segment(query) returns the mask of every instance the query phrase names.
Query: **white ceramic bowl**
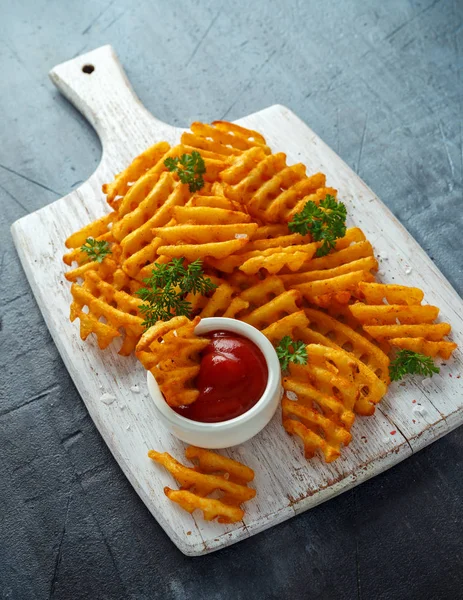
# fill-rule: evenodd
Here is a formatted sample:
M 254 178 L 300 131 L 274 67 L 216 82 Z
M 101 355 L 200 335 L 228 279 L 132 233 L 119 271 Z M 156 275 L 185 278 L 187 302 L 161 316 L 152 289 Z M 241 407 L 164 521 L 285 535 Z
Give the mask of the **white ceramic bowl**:
M 214 317 L 204 318 L 196 328 L 195 333 L 199 335 L 205 334 L 211 331 L 222 330 L 242 335 L 256 344 L 263 354 L 268 368 L 268 381 L 263 395 L 253 407 L 242 415 L 229 420 L 216 423 L 205 423 L 191 420 L 177 413 L 168 406 L 152 374 L 148 370 L 147 377 L 148 389 L 153 400 L 160 420 L 172 434 L 183 441 L 203 448 L 216 449 L 229 447 L 243 443 L 257 434 L 266 426 L 273 416 L 279 404 L 282 392 L 280 364 L 274 348 L 270 342 L 262 333 L 252 326 L 234 319 Z

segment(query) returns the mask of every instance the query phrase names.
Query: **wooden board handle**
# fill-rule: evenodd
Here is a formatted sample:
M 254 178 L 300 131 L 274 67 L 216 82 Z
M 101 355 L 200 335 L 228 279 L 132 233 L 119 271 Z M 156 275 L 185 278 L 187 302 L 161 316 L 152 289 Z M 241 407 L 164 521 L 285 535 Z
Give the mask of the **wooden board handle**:
M 156 123 L 164 128 L 169 127 L 154 118 L 142 105 L 133 90 L 119 61 L 111 45 L 107 45 L 58 65 L 51 70 L 49 74 L 52 81 L 63 94 L 91 123 L 100 137 L 104 150 L 116 147 L 127 140 L 127 129 L 132 128 L 134 138 L 138 132 L 142 133 L 148 122 L 151 126 Z

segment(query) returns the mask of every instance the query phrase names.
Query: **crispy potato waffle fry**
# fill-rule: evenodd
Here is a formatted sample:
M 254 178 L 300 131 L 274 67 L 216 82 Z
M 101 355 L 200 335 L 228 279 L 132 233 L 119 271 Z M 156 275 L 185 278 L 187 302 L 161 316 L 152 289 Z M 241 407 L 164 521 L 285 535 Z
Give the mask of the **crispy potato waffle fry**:
M 154 450 L 149 451 L 148 456 L 154 461 L 165 467 L 181 485 L 181 490 L 173 490 L 167 487 L 164 490 L 167 497 L 178 504 L 185 510 L 191 513 L 196 509 L 202 510 L 205 520 L 210 521 L 216 519 L 221 523 L 233 523 L 241 520 L 245 514 L 240 505 L 256 496 L 255 490 L 246 486 L 254 477 L 254 471 L 243 464 L 210 451 L 190 446 L 186 449 L 185 454 L 187 458 L 198 461 L 198 466 L 193 468 L 184 466 L 167 453 L 160 453 Z M 221 493 L 221 498 L 208 498 L 213 494 Z
M 82 340 L 86 340 L 91 333 L 95 334 L 100 348 L 104 350 L 114 339 L 122 336 L 120 329 L 125 330 L 123 341 L 119 354 L 126 356 L 132 352 L 138 340 L 143 333 L 142 318 L 139 309 L 140 301 L 124 291 L 119 290 L 109 283 L 101 279 L 96 271 L 87 271 L 84 276 L 84 281 L 82 285 L 76 283 L 72 284 L 71 289 L 72 298 L 70 318 L 73 322 L 76 318 L 80 318 L 80 335 Z M 87 312 L 83 309 L 87 306 Z
M 342 304 L 347 304 L 350 300 L 353 294 L 357 289 L 360 282 L 373 280 L 374 278 L 369 272 L 363 271 L 355 271 L 353 272 L 344 274 L 329 278 L 305 283 L 294 286 L 308 302 L 322 306 L 328 306 L 334 299 Z
M 370 243 L 365 240 L 362 231 L 356 228 L 347 229 L 345 237 L 337 240 L 335 250 L 326 256 L 305 261 L 297 271 L 292 274 L 286 265 L 278 274 L 287 289 L 298 289 L 307 302 L 326 308 L 336 303 L 345 305 L 358 295 L 358 284 L 363 281 L 375 281 L 372 272 L 377 271 L 378 264 L 373 254 L 373 250 Z M 316 249 L 319 244 L 313 244 Z
M 271 323 L 287 315 L 300 310 L 297 304 L 300 300 L 300 294 L 295 290 L 291 290 L 282 293 L 245 316 L 240 319 L 261 330 L 265 328 Z
M 433 357 L 439 356 L 445 359 L 449 358 L 456 347 L 455 343 L 443 340 L 444 336 L 450 332 L 450 325 L 443 323 L 433 324 L 439 313 L 439 308 L 428 305 L 420 305 L 425 294 L 418 288 L 397 285 L 370 283 L 359 283 L 359 293 L 365 303 L 359 302 L 349 307 L 352 314 L 362 325 L 366 333 L 382 344 L 385 350 L 389 350 L 391 346 L 416 352 Z
M 378 325 L 364 326 L 364 330 L 373 338 L 381 342 L 393 338 L 420 338 L 432 341 L 438 341 L 442 340 L 444 336 L 449 334 L 451 330 L 451 326 L 447 323 L 438 323 L 436 324 L 402 325 Z
M 307 307 L 304 311 L 306 316 L 310 322 L 310 327 L 311 331 L 323 336 L 325 345 L 328 345 L 326 340 L 329 340 L 342 349 L 353 354 L 357 359 L 362 361 L 369 368 L 387 385 L 389 384 L 389 358 L 383 351 L 374 344 L 348 326 L 320 311 Z
M 282 403 L 283 426 L 289 434 L 296 435 L 303 441 L 305 458 L 312 458 L 319 449 L 322 453 L 326 462 L 331 462 L 340 456 L 341 445 L 348 445 L 352 439 L 349 431 L 355 419 L 353 408 L 359 394 L 356 384 L 352 380 L 351 372 L 345 377 L 329 364 L 314 364 L 309 361 L 307 365 L 295 365 L 290 363 L 288 375 L 283 378 L 283 386 L 285 393 Z M 313 345 L 307 345 L 308 353 Z M 302 325 L 302 316 L 298 317 Z
M 338 373 L 347 379 L 354 382 L 357 387 L 359 392 L 359 396 L 355 403 L 355 411 L 361 415 L 370 415 L 374 413 L 375 406 L 381 399 L 387 391 L 387 385 L 376 376 L 374 372 L 363 363 L 351 354 L 341 349 L 333 348 L 316 344 L 309 344 L 307 347 L 308 359 L 311 363 L 323 366 L 328 369 L 330 365 L 334 366 Z
M 191 321 L 185 316 L 177 316 L 166 322 L 160 321 L 145 332 L 138 343 L 136 349 L 136 355 L 145 368 L 150 371 L 155 378 L 169 406 L 181 406 L 190 404 L 198 398 L 199 393 L 195 386 L 194 381 L 200 371 L 200 353 L 209 343 L 209 339 L 196 336 L 193 331 L 200 321 L 199 316 Z
M 303 236 L 299 234 L 289 234 L 286 226 L 282 232 L 278 226 L 258 227 L 250 241 L 243 250 L 232 255 L 222 260 L 208 260 L 209 265 L 225 273 L 231 273 L 238 268 L 249 274 L 255 274 L 261 269 L 266 269 L 268 273 L 274 274 L 287 267 L 290 271 L 299 270 L 311 259 L 319 245 L 310 242 L 310 236 Z
M 164 225 L 171 220 L 174 207 L 187 201 L 189 194 L 187 186 L 177 183 L 171 173 L 164 172 L 160 174 L 153 186 L 146 194 L 144 198 L 139 201 L 131 211 L 124 214 L 112 228 L 111 233 L 119 243 L 122 250 L 120 261 L 122 269 L 131 277 L 140 281 L 150 273 L 153 267 L 153 263 L 158 261 L 157 249 L 160 245 L 160 240 L 155 239 L 151 231 L 154 227 Z
M 292 402 L 286 395 L 282 401 L 283 426 L 288 433 L 297 435 L 303 441 L 305 458 L 309 459 L 313 457 L 319 448 L 322 452 L 327 463 L 331 462 L 338 458 L 341 454 L 340 450 L 341 444 L 346 445 L 351 441 L 351 434 L 345 429 L 337 425 L 318 411 L 297 402 Z M 305 391 L 310 386 L 306 386 Z
M 374 257 L 366 257 L 339 266 L 332 269 L 307 271 L 291 274 L 278 274 L 286 287 L 298 285 L 333 278 L 350 273 L 360 271 L 367 272 L 376 271 L 378 264 Z
M 368 378 L 374 382 L 377 376 L 386 387 L 390 382 L 388 368 L 390 363 L 388 356 L 376 346 L 347 326 L 318 310 L 306 308 L 302 311 L 293 313 L 272 324 L 261 332 L 275 345 L 287 334 L 294 340 L 300 340 L 307 344 L 317 344 L 352 354 L 355 361 L 360 361 L 365 365 L 360 368 L 370 371 Z
M 424 295 L 419 288 L 375 282 L 378 265 L 372 246 L 360 228 L 350 227 L 342 238 L 336 238 L 328 222 L 323 224 L 335 245 L 324 257 L 315 255 L 323 242 L 315 242 L 310 233 L 316 222 L 297 224 L 306 235 L 291 232 L 288 225 L 310 200 L 318 205 L 328 195 L 337 198 L 337 190 L 328 186 L 324 173 L 307 174 L 304 164 L 288 165 L 285 153 L 272 153 L 262 134 L 222 120 L 208 124 L 194 122 L 175 147 L 160 141 L 145 151 L 103 188 L 112 211 L 67 237 L 64 261 L 70 268 L 64 275 L 72 284 L 71 320 L 79 319 L 82 340 L 94 333 L 101 349 L 121 337 L 120 355 L 129 355 L 134 349 L 139 360 L 154 375 L 168 403 L 173 407 L 193 403 L 199 394 L 195 387 L 201 352 L 210 340 L 194 336 L 194 329 L 200 318 L 225 317 L 242 320 L 261 330 L 275 346 L 286 336 L 305 345 L 309 362 L 305 365 L 291 363 L 282 384 L 286 393 L 282 403 L 284 429 L 302 440 L 307 458 L 320 454 L 328 462 L 334 461 L 351 438 L 350 430 L 356 414 L 371 415 L 390 384 L 388 354 L 398 348 L 448 360 L 457 345 L 445 338 L 452 328 L 446 323 L 436 323 L 439 308 L 422 304 Z M 167 454 L 153 452 L 152 458 L 170 470 L 182 485 L 182 490 L 165 489 L 168 497 L 187 510 L 202 509 L 206 518 L 233 523 L 244 516 L 239 504 L 256 493 L 246 487 L 254 473 L 245 466 L 205 450 L 187 448 L 186 457 L 200 462 L 198 467 L 188 469 Z M 190 311 L 191 320 L 181 315 L 159 323 L 144 332 L 142 302 L 136 294 L 155 270 L 151 281 L 168 281 L 176 267 L 176 257 L 185 268 L 198 259 L 201 274 L 217 286 L 203 295 L 182 292 L 195 286 L 168 290 L 177 296 L 179 312 Z M 201 155 L 178 161 L 164 161 L 196 151 Z M 157 303 L 155 288 L 148 302 Z M 88 238 L 95 240 L 82 249 Z
M 269 223 L 276 223 L 288 220 L 291 211 L 300 200 L 314 193 L 320 188 L 324 188 L 326 179 L 324 175 L 319 173 L 307 178 L 305 166 L 300 163 L 290 167 L 286 166 L 286 154 L 280 153 L 267 155 L 259 148 L 252 148 L 232 160 L 232 165 L 226 169 L 219 175 L 224 184 L 224 192 L 227 197 L 244 204 L 252 215 Z
M 457 344 L 453 342 L 443 341 L 429 341 L 423 338 L 393 338 L 388 341 L 393 346 L 402 349 L 410 350 L 419 353 L 432 357 L 435 357 L 439 356 L 444 359 L 449 359 L 453 351 L 457 348 Z
M 423 306 L 419 305 L 408 306 L 400 305 L 367 305 L 360 302 L 350 305 L 349 309 L 354 317 L 361 323 L 365 325 L 376 324 L 380 325 L 393 324 L 397 323 L 397 320 L 405 324 L 415 324 L 432 323 L 437 317 L 440 310 L 436 307 L 428 305 Z
M 187 223 L 174 224 L 154 229 L 152 233 L 162 241 L 162 245 L 157 250 L 157 254 L 172 257 L 184 257 L 189 261 L 193 261 L 199 258 L 204 259 L 209 257 L 217 259 L 223 259 L 244 247 L 257 229 L 258 224 L 249 222 L 248 216 L 241 212 L 203 206 L 198 207 L 187 207 L 189 219 Z M 186 212 L 180 212 L 180 216 Z
M 67 248 L 72 249 L 71 252 L 64 255 L 63 260 L 65 264 L 70 265 L 77 259 L 78 264 L 82 264 L 83 260 L 79 260 L 72 252 L 72 250 L 77 250 L 79 256 L 83 259 L 88 258 L 85 254 L 80 252 L 81 245 L 84 245 L 87 238 L 92 238 L 98 240 L 106 240 L 111 231 L 110 227 L 118 217 L 117 212 L 111 212 L 106 215 L 87 225 L 67 238 L 65 244 Z M 112 237 L 109 241 L 113 241 Z
M 306 332 L 309 327 L 309 320 L 302 309 L 298 311 L 290 314 L 269 325 L 269 326 L 262 330 L 262 333 L 276 346 L 283 337 L 288 336 L 292 338 L 292 340 L 300 340 L 305 341 L 304 337 Z
M 240 154 L 244 151 L 254 147 L 260 147 L 264 153 L 270 153 L 270 150 L 266 144 L 264 137 L 255 131 L 247 129 L 232 123 L 221 121 L 214 121 L 211 125 L 195 122 L 191 124 L 191 132 L 184 132 L 181 139 L 182 143 L 198 150 L 210 152 L 216 155 L 232 156 Z
M 418 288 L 400 285 L 388 284 L 370 283 L 366 285 L 363 284 L 358 287 L 362 298 L 368 304 L 378 305 L 384 303 L 384 299 L 388 304 L 409 305 L 420 305 L 424 297 L 424 293 Z
M 290 374 L 283 378 L 283 386 L 289 399 L 310 407 L 321 412 L 336 424 L 350 430 L 355 418 L 353 407 L 357 394 L 354 384 L 329 370 L 310 365 L 298 366 L 290 365 Z
M 242 238 L 218 241 L 215 241 L 216 237 L 213 228 L 209 227 L 203 233 L 203 243 L 185 243 L 180 239 L 176 244 L 166 245 L 162 245 L 157 249 L 157 254 L 169 257 L 184 257 L 189 263 L 199 259 L 203 260 L 209 257 L 220 259 L 224 258 L 243 248 L 247 242 L 247 238 Z M 208 239 L 212 241 L 205 241 Z
M 129 189 L 131 183 L 136 181 L 147 171 L 154 166 L 158 164 L 161 159 L 166 155 L 170 148 L 168 142 L 161 142 L 152 146 L 135 158 L 129 167 L 120 173 L 116 175 L 115 179 L 112 183 L 103 185 L 103 192 L 106 194 L 108 203 L 112 206 L 118 196 L 124 196 Z
M 111 253 L 104 258 L 102 262 L 94 260 L 90 260 L 89 256 L 77 249 L 71 253 L 64 254 L 63 260 L 71 266 L 75 259 L 77 266 L 65 273 L 65 278 L 69 281 L 74 282 L 82 279 L 85 273 L 92 270 L 97 271 L 104 280 L 108 280 L 118 267 L 120 261 L 121 247 L 116 244 L 111 244 Z M 74 257 L 70 255 L 74 253 Z
M 248 308 L 250 304 L 237 296 L 237 290 L 227 282 L 213 275 L 209 274 L 208 276 L 217 287 L 208 297 L 191 293 L 186 296 L 186 300 L 191 303 L 193 315 L 198 315 L 202 318 L 211 317 L 222 317 L 235 318 L 239 312 Z

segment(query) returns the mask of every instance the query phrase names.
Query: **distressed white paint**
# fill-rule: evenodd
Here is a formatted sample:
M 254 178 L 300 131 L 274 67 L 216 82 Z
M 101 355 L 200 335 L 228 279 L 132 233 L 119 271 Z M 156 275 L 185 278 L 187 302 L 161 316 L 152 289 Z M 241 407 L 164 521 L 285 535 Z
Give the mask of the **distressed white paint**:
M 191 516 L 169 501 L 162 492 L 165 485 L 176 486 L 171 476 L 147 458 L 148 448 L 165 450 L 182 460 L 184 445 L 173 437 L 157 422 L 153 405 L 147 394 L 144 368 L 133 358 L 121 358 L 113 347 L 101 352 L 93 340 L 83 343 L 78 336 L 78 322 L 68 322 L 70 293 L 61 259 L 64 239 L 79 228 L 109 211 L 100 188 L 150 144 L 164 139 L 172 143 L 178 142 L 181 131 L 157 120 L 146 111 L 135 96 L 111 48 L 107 46 L 56 67 L 51 73 L 52 80 L 94 126 L 102 140 L 103 154 L 98 170 L 82 186 L 65 197 L 18 221 L 12 227 L 13 237 L 30 284 L 58 349 L 97 427 L 126 475 L 151 512 L 177 546 L 187 555 L 198 555 L 218 549 L 254 534 L 310 508 L 387 469 L 456 427 L 463 422 L 463 398 L 462 351 L 458 350 L 451 361 L 426 385 L 416 381 L 393 385 L 374 417 L 356 419 L 353 429 L 354 439 L 338 461 L 327 466 L 320 457 L 307 462 L 302 456 L 300 444 L 283 431 L 278 414 L 257 437 L 244 444 L 226 451 L 227 455 L 243 461 L 255 470 L 257 497 L 246 505 L 245 521 L 234 526 L 205 523 L 200 516 Z M 238 123 L 261 131 L 273 149 L 286 152 L 290 162 L 305 162 L 310 173 L 320 170 L 326 173 L 329 185 L 339 189 L 341 199 L 346 202 L 352 221 L 363 229 L 379 254 L 389 257 L 380 264 L 384 282 L 400 281 L 420 287 L 426 292 L 425 301 L 441 306 L 442 319 L 452 323 L 454 340 L 463 347 L 463 303 L 437 268 L 404 228 L 351 169 L 289 110 L 281 106 L 274 106 L 242 119 Z M 82 65 L 91 64 L 96 68 L 91 74 L 82 73 Z M 105 393 L 116 397 L 110 404 L 100 399 Z

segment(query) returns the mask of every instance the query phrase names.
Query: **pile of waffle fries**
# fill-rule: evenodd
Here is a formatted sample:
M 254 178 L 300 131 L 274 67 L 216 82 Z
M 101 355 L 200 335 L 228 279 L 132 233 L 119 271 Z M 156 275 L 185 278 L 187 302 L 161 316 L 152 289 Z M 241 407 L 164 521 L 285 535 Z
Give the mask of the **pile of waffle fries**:
M 378 265 L 370 242 L 359 228 L 349 228 L 326 256 L 316 257 L 320 242 L 289 230 L 288 224 L 310 199 L 318 205 L 328 195 L 337 198 L 337 190 L 327 187 L 323 173 L 307 174 L 304 164 L 287 165 L 285 153 L 272 153 L 261 134 L 223 121 L 210 124 L 194 123 L 175 148 L 162 141 L 140 155 L 110 183 L 103 186 L 110 212 L 67 238 L 64 262 L 72 268 L 65 275 L 72 285 L 71 321 L 79 319 L 82 340 L 94 333 L 101 349 L 119 342 L 119 354 L 126 356 L 134 351 L 146 369 L 151 370 L 172 405 L 188 404 L 198 397 L 193 384 L 199 369 L 198 354 L 206 341 L 193 335 L 198 318 L 218 316 L 242 320 L 262 331 L 276 346 L 285 335 L 306 343 L 307 365 L 291 364 L 283 379 L 282 413 L 284 430 L 301 439 L 307 459 L 319 452 L 328 463 L 340 456 L 342 446 L 349 444 L 355 415 L 371 415 L 389 387 L 389 356 L 393 348 L 408 349 L 433 357 L 449 358 L 456 345 L 443 339 L 451 330 L 447 323 L 435 323 L 439 309 L 422 303 L 424 294 L 417 288 L 375 282 Z M 203 508 L 206 517 L 231 522 L 242 518 L 239 503 L 254 496 L 247 484 L 254 475 L 245 465 L 225 464 L 230 479 L 220 487 L 225 478 L 206 476 L 214 453 L 188 448 L 187 457 L 200 459 L 200 471 L 183 467 L 168 455 L 150 451 L 151 458 L 165 466 L 183 485 L 182 491 L 166 490 L 168 497 L 188 509 Z M 144 332 L 142 302 L 136 294 L 157 264 L 168 264 L 174 258 L 183 258 L 187 264 L 201 258 L 204 272 L 217 286 L 209 295 L 188 294 L 193 320 L 176 316 Z M 164 161 L 197 151 L 205 163 L 204 187 L 194 192 L 167 168 Z M 88 238 L 108 243 L 112 251 L 102 261 L 92 260 L 80 249 Z M 204 503 L 209 490 L 221 488 L 227 498 Z M 172 372 L 163 366 L 164 357 L 177 356 Z

